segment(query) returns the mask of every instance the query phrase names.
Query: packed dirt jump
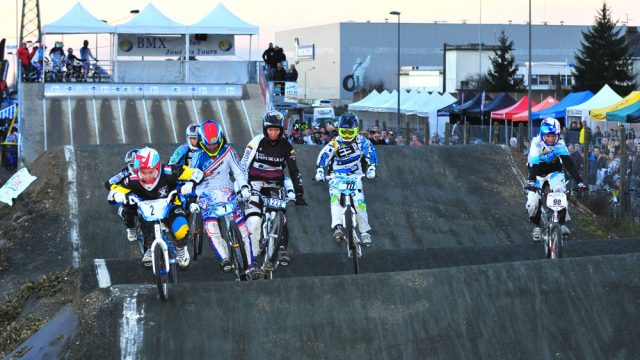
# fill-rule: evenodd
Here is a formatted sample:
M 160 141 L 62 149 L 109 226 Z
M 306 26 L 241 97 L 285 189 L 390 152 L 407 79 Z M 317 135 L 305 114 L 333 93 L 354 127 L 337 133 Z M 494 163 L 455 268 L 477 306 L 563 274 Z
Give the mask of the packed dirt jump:
M 54 271 L 79 261 L 83 295 L 91 298 L 91 312 L 76 311 L 79 323 L 75 337 L 59 354 L 68 358 L 267 358 L 334 359 L 571 358 L 588 359 L 640 357 L 636 326 L 640 319 L 640 266 L 640 245 L 636 239 L 604 241 L 592 238 L 582 226 L 585 215 L 576 208 L 571 209 L 573 235 L 566 245 L 566 259 L 555 261 L 544 259 L 542 245 L 532 243 L 524 204 L 522 154 L 500 146 L 378 147 L 380 162 L 377 178 L 363 183 L 375 245 L 364 250 L 361 274 L 354 276 L 343 247 L 332 241 L 327 183 L 312 182 L 319 146 L 297 147 L 298 162 L 303 174 L 307 206 L 288 208 L 291 266 L 278 269 L 272 281 L 237 283 L 220 269 L 210 247 L 205 247 L 204 256 L 180 273 L 167 302 L 160 302 L 149 270 L 142 267 L 136 244 L 126 242 L 124 227 L 113 206 L 107 205 L 103 181 L 124 166 L 122 156 L 127 150 L 144 144 L 126 145 L 88 145 L 51 149 L 34 162 L 29 171 L 39 177 L 12 209 L 1 212 L 14 229 L 16 259 L 9 255 L 9 266 L 18 274 L 4 273 L 3 278 L 20 275 L 22 261 L 29 263 L 30 272 Z M 110 286 L 98 288 L 94 259 L 104 259 L 110 276 Z M 176 145 L 156 145 L 165 160 Z M 77 198 L 77 218 L 70 218 L 70 196 Z M 69 181 L 69 163 L 76 163 L 75 181 Z M 241 154 L 245 143 L 235 146 Z

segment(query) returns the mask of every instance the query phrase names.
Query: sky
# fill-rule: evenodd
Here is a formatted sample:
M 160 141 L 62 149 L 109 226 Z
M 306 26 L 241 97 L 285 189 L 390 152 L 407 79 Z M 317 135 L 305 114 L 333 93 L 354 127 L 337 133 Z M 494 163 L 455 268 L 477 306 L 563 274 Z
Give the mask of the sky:
M 510 20 L 514 23 L 525 24 L 528 18 L 528 0 L 397 0 L 391 3 L 368 0 L 325 0 L 321 1 L 291 0 L 266 1 L 261 0 L 229 0 L 221 2 L 241 19 L 260 27 L 259 39 L 253 39 L 253 57 L 275 39 L 276 31 L 347 21 L 370 22 L 398 21 L 395 16 L 389 15 L 389 11 L 400 11 L 402 23 L 431 23 L 435 21 L 445 21 L 449 23 L 460 23 L 464 20 L 470 23 L 506 23 Z M 550 24 L 587 25 L 592 24 L 597 11 L 602 5 L 602 0 L 532 0 L 532 24 L 540 24 L 546 21 Z M 187 24 L 197 22 L 219 3 L 209 0 L 156 0 L 152 3 L 163 13 L 176 21 Z M 87 10 L 100 19 L 104 19 L 112 23 L 125 22 L 131 19 L 130 9 L 142 10 L 149 0 L 80 0 Z M 16 36 L 16 24 L 20 14 L 16 10 L 23 0 L 0 0 L 0 38 L 7 38 L 7 43 L 13 43 Z M 625 23 L 628 16 L 630 25 L 640 26 L 640 1 L 626 0 L 608 0 L 613 18 Z M 69 10 L 78 0 L 40 0 L 42 24 L 46 24 L 56 20 Z

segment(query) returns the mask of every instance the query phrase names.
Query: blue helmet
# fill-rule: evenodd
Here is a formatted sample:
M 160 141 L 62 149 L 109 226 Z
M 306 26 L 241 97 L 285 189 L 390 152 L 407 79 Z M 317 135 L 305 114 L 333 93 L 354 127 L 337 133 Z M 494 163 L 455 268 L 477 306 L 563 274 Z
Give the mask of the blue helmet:
M 545 119 L 541 122 L 540 129 L 540 139 L 544 145 L 549 146 L 555 146 L 559 139 L 560 132 L 561 128 L 559 121 L 557 119 L 549 117 Z M 558 136 L 553 144 L 549 144 L 545 142 L 544 135 L 548 134 L 554 134 Z
M 359 121 L 357 116 L 351 112 L 347 112 L 340 116 L 338 123 L 338 134 L 343 141 L 352 141 L 356 137 L 358 129 L 358 125 Z

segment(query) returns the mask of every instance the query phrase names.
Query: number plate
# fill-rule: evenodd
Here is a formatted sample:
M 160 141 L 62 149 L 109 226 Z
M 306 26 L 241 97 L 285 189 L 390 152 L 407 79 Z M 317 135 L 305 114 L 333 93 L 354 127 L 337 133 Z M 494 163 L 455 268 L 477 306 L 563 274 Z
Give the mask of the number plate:
M 559 211 L 566 208 L 567 204 L 567 199 L 566 194 L 562 193 L 549 193 L 547 196 L 547 207 L 552 210 L 557 211 Z
M 352 191 L 356 190 L 356 184 L 354 183 L 350 183 L 344 182 L 339 184 L 338 185 L 338 190 L 348 190 Z
M 217 204 L 214 209 L 214 214 L 215 212 L 216 216 L 220 217 L 233 213 L 235 209 L 235 207 L 233 203 L 227 203 L 225 204 Z
M 286 202 L 280 199 L 274 198 L 268 198 L 267 197 L 266 202 L 267 207 L 280 209 L 282 208 L 286 208 Z
M 156 200 L 152 200 L 142 201 L 138 203 L 138 210 L 147 221 L 154 221 L 164 219 L 166 210 L 168 205 L 166 199 L 158 199 Z

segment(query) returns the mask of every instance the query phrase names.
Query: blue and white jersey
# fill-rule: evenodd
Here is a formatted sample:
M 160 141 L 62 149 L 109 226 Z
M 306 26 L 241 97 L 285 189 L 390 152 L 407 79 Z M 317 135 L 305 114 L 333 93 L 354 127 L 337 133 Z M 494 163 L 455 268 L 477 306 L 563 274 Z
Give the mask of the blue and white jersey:
M 187 143 L 185 142 L 176 149 L 170 158 L 168 165 L 182 165 L 191 166 L 195 154 L 202 151 L 201 149 L 193 150 L 189 147 Z
M 539 165 L 544 163 L 551 164 L 549 163 L 559 162 L 561 156 L 570 156 L 569 152 L 564 140 L 560 139 L 558 141 L 551 151 L 546 147 L 540 137 L 541 136 L 537 136 L 532 140 L 528 158 L 528 162 L 529 166 L 535 165 Z
M 240 167 L 237 154 L 230 145 L 226 144 L 219 151 L 217 156 L 213 157 L 209 156 L 205 151 L 199 151 L 195 153 L 190 167 L 199 169 L 204 172 L 204 177 L 201 183 L 196 187 L 196 191 L 199 196 L 203 192 L 209 192 L 221 189 L 235 189 L 230 175 L 232 174 L 239 188 L 247 184 L 246 177 Z
M 356 138 L 350 142 L 345 142 L 338 137 L 334 139 L 322 149 L 318 157 L 316 165 L 319 168 L 330 167 L 329 172 L 334 172 L 342 174 L 363 174 L 362 163 L 363 158 L 369 165 L 378 165 L 378 160 L 377 155 L 371 142 L 360 135 L 356 135 Z

